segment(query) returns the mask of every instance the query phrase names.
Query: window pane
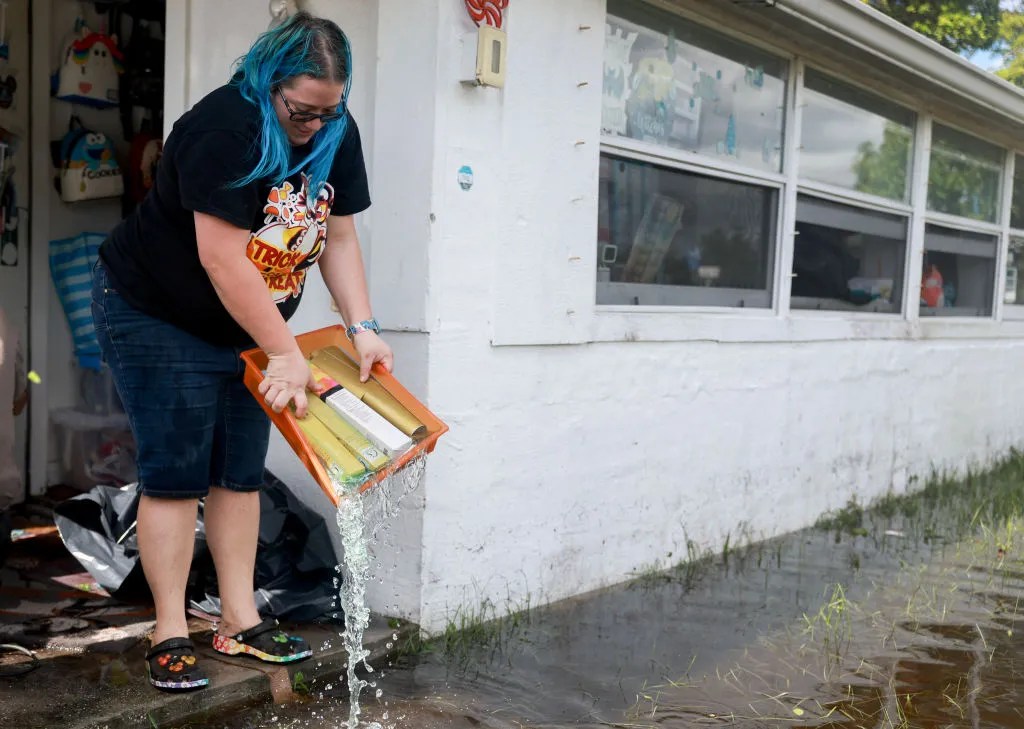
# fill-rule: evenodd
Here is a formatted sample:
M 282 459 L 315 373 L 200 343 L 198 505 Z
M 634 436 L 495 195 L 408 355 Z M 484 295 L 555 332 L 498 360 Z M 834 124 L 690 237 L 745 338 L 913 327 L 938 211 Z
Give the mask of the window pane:
M 675 16 L 634 1 L 609 0 L 606 27 L 602 122 L 602 132 L 695 152 L 715 158 L 727 159 L 758 169 L 776 171 L 781 169 L 787 62 L 765 52 Z
M 801 195 L 798 199 L 792 285 L 792 308 L 897 313 L 901 311 L 907 231 L 906 217 L 865 210 Z
M 1011 215 L 1011 227 L 1018 228 L 1024 228 L 1024 156 L 1016 155 L 1015 159 L 1013 183 Z
M 958 230 L 932 225 L 926 225 L 920 311 L 922 316 L 992 316 L 995 264 L 998 240 L 996 236 Z
M 770 307 L 778 193 L 774 188 L 745 184 L 671 169 L 608 155 L 602 155 L 600 176 L 597 293 L 597 304 L 758 307 Z
M 931 210 L 974 219 L 996 222 L 999 205 L 1000 182 L 1003 168 L 1004 153 L 1000 148 L 969 135 L 939 124 L 933 124 L 927 204 Z
M 1011 237 L 1007 256 L 1006 279 L 1006 284 L 1004 298 L 1004 303 L 1011 305 L 1024 305 L 1024 238 Z
M 913 144 L 915 115 L 907 110 L 809 69 L 805 78 L 800 157 L 800 177 L 806 178 L 900 201 L 909 201 L 909 174 Z

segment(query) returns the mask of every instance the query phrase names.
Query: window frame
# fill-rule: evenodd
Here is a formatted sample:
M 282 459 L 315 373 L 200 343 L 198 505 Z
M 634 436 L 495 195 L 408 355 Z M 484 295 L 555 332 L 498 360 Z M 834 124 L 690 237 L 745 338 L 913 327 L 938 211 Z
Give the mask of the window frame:
M 900 203 L 898 205 L 887 199 L 816 182 L 813 187 L 801 181 L 797 190 L 797 205 L 801 194 L 827 202 L 838 204 L 866 211 L 898 216 L 906 219 L 906 237 L 904 243 L 904 258 L 902 268 L 904 279 L 901 283 L 901 295 L 899 312 L 855 311 L 831 309 L 791 308 L 791 316 L 839 316 L 864 321 L 872 321 L 880 319 L 904 320 L 907 303 L 907 288 L 910 284 L 908 273 L 913 217 L 913 206 Z M 795 234 L 796 214 L 794 209 L 794 236 Z
M 918 157 L 917 141 L 920 118 L 923 112 L 905 104 L 900 100 L 892 100 L 880 99 L 885 103 L 902 107 L 913 116 L 914 122 L 911 131 L 913 135 L 910 163 L 908 167 L 907 200 L 898 200 L 841 186 L 807 177 L 799 177 L 799 183 L 804 187 L 847 197 L 852 204 L 879 205 L 884 206 L 877 209 L 885 211 L 903 209 L 909 212 L 913 210 L 913 182 L 914 164 Z M 807 70 L 843 85 L 858 90 L 866 95 L 880 97 L 878 91 L 862 84 L 856 79 L 837 78 L 834 72 L 803 61 L 803 72 L 800 78 L 800 89 L 802 97 L 806 87 Z M 799 108 L 802 119 L 806 103 L 802 102 Z M 827 95 L 822 92 L 816 93 Z
M 927 205 L 929 176 L 927 169 L 923 175 L 922 226 L 918 263 L 923 264 L 925 245 L 925 226 L 933 225 L 996 237 L 996 253 L 993 259 L 995 270 L 991 291 L 992 301 L 991 314 L 987 316 L 934 316 L 918 317 L 929 329 L 936 328 L 940 337 L 943 331 L 937 327 L 937 322 L 951 322 L 955 325 L 968 325 L 987 322 L 998 324 L 1002 322 L 1002 301 L 1005 291 L 1005 268 L 1009 239 L 1008 231 L 1010 210 L 1009 206 L 1012 198 L 1012 166 L 1013 150 L 981 137 L 977 132 L 965 128 L 955 123 L 929 115 L 929 139 L 928 158 L 929 166 L 931 161 L 931 144 L 934 125 L 939 124 L 962 134 L 971 136 L 1000 149 L 1003 157 L 997 200 L 997 222 L 984 221 L 931 210 Z M 921 287 L 921 271 L 915 281 L 915 290 L 919 292 Z M 919 309 L 919 295 L 917 303 Z
M 793 201 L 793 228 L 795 232 L 797 198 L 799 194 L 807 194 L 830 201 L 874 211 L 907 216 L 907 237 L 904 249 L 902 299 L 899 313 L 877 312 L 854 312 L 831 310 L 789 309 L 791 318 L 825 318 L 851 320 L 870 327 L 870 322 L 910 321 L 917 317 L 917 298 L 912 269 L 917 217 L 919 210 L 917 203 L 919 193 L 915 184 L 919 169 L 928 158 L 923 145 L 925 112 L 904 103 L 900 98 L 892 102 L 905 107 L 915 116 L 910 164 L 908 201 L 900 201 L 799 176 L 799 159 L 794 159 L 796 192 Z M 799 95 L 803 99 L 805 70 L 809 65 L 816 73 L 829 77 L 836 77 L 836 72 L 800 59 Z M 854 79 L 837 78 L 845 85 L 856 88 L 867 94 L 878 96 L 878 91 L 862 84 Z M 801 125 L 797 131 L 802 133 L 803 102 L 798 109 Z M 792 257 L 795 242 L 790 242 Z M 920 280 L 920 267 L 916 277 Z M 788 270 L 792 270 L 791 259 Z
M 720 160 L 695 152 L 599 132 L 599 155 L 609 154 L 693 174 L 744 184 L 772 188 L 778 190 L 775 215 L 776 222 L 770 273 L 766 281 L 770 288 L 768 305 L 764 307 L 748 307 L 701 305 L 629 305 L 596 303 L 596 267 L 594 296 L 590 299 L 596 316 L 639 313 L 692 315 L 711 315 L 733 314 L 745 319 L 779 315 L 780 292 L 789 285 L 779 277 L 779 259 L 784 248 L 786 197 L 789 178 L 786 172 L 792 151 L 788 136 L 792 117 L 796 110 L 793 98 L 796 56 L 757 39 L 725 29 L 709 28 L 713 32 L 777 57 L 786 62 L 787 74 L 784 83 L 784 103 L 782 131 L 782 170 L 778 172 L 760 170 L 729 160 Z M 707 24 L 693 18 L 687 13 L 663 7 L 655 3 L 644 2 L 648 7 L 673 14 L 701 28 L 707 28 Z M 618 17 L 607 11 L 604 18 Z
M 1004 172 L 1003 209 L 1001 217 L 1005 227 L 1001 233 L 1000 252 L 1001 259 L 997 268 L 997 292 L 996 305 L 999 310 L 999 319 L 1003 321 L 1024 321 L 1024 302 L 1013 304 L 1005 304 L 1006 263 L 1008 259 L 1010 242 L 1014 237 L 1024 240 L 1024 228 L 1012 228 L 1012 207 L 1014 178 L 1016 171 L 1016 159 L 1019 155 L 1024 160 L 1024 148 L 1012 148 L 1007 150 L 1007 159 Z
M 715 179 L 777 190 L 775 217 L 776 221 L 771 270 L 768 283 L 772 285 L 771 292 L 755 288 L 749 291 L 769 294 L 768 307 L 745 307 L 702 305 L 646 305 L 594 304 L 596 312 L 677 311 L 700 313 L 743 312 L 742 316 L 751 316 L 750 312 L 774 312 L 777 304 L 778 288 L 776 269 L 783 229 L 782 208 L 785 182 L 781 179 L 768 179 L 751 174 L 748 168 L 732 165 L 730 170 L 712 168 L 698 160 L 681 158 L 700 157 L 694 153 L 674 154 L 673 150 L 648 143 L 631 140 L 628 145 L 607 142 L 602 136 L 601 155 L 609 154 L 633 161 L 647 163 L 680 172 L 693 174 Z M 650 286 L 636 282 L 635 286 Z M 781 178 L 780 174 L 771 177 Z
M 965 128 L 954 122 L 950 122 L 942 118 L 930 116 L 932 126 L 928 151 L 929 169 L 927 176 L 930 183 L 930 164 L 933 157 L 932 151 L 934 139 L 934 126 L 939 125 L 945 127 L 957 133 L 972 137 L 981 142 L 997 148 L 1004 155 L 1000 169 L 999 188 L 996 198 L 996 221 L 980 220 L 934 210 L 928 207 L 928 190 L 926 185 L 925 198 L 925 211 L 926 215 L 937 220 L 957 221 L 957 226 L 979 223 L 989 226 L 1001 228 L 1005 211 L 1004 196 L 1006 189 L 1006 182 L 1005 177 L 1007 148 L 994 142 L 989 141 L 974 131 Z
M 848 77 L 835 65 L 726 26 L 710 26 L 710 20 L 683 8 L 652 0 L 635 0 L 678 16 L 691 23 L 775 55 L 788 64 L 783 125 L 782 171 L 775 174 L 665 146 L 597 133 L 600 151 L 697 174 L 779 189 L 772 297 L 772 307 L 763 309 L 710 306 L 640 306 L 596 304 L 596 287 L 590 291 L 593 314 L 589 341 L 643 341 L 794 342 L 942 338 L 1024 338 L 1024 304 L 1004 306 L 1005 266 L 1010 237 L 1024 238 L 1024 229 L 1009 228 L 1014 154 L 1024 155 L 1024 147 L 1014 149 L 929 111 L 927 101 L 908 92 L 882 86 L 874 87 Z M 808 194 L 829 201 L 908 217 L 908 235 L 905 249 L 903 297 L 900 313 L 790 309 L 797 195 Z M 911 161 L 909 201 L 899 201 L 799 177 L 799 158 L 804 102 L 804 77 L 807 66 L 848 86 L 891 100 L 916 115 Z M 919 308 L 925 232 L 927 223 L 997 236 L 992 315 L 988 317 L 921 317 Z M 932 131 L 934 123 L 965 133 L 1000 149 L 1004 155 L 997 222 L 980 221 L 931 211 L 927 208 Z

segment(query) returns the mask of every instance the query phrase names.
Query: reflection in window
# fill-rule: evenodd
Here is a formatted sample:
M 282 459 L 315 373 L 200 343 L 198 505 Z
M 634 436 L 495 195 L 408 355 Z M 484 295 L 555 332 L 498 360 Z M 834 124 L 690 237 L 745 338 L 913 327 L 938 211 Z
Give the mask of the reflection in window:
M 901 310 L 907 230 L 907 218 L 900 216 L 870 211 L 801 195 L 798 200 L 792 283 L 792 308 L 897 313 Z
M 809 69 L 805 78 L 805 103 L 803 113 L 799 163 L 801 177 L 905 202 L 909 200 L 909 181 L 915 115 L 907 110 Z
M 993 309 L 995 263 L 997 248 L 997 236 L 957 230 L 933 225 L 926 225 L 920 311 L 922 316 L 991 316 Z
M 930 210 L 973 219 L 995 222 L 998 216 L 1000 184 L 1003 167 L 1004 153 L 999 147 L 940 124 L 933 124 L 927 203 Z
M 1024 228 L 1024 156 L 1016 155 L 1015 160 L 1013 182 L 1011 216 L 1011 227 L 1016 228 Z
M 602 133 L 673 147 L 777 173 L 781 168 L 787 64 L 784 60 L 668 13 L 634 2 L 609 0 L 606 27 L 602 116 Z
M 1010 239 L 1007 257 L 1004 303 L 1010 305 L 1024 305 L 1024 238 L 1012 237 Z
M 771 306 L 771 280 L 776 230 L 778 191 L 772 188 L 734 182 L 602 154 L 600 176 L 597 293 L 597 304 L 759 307 Z

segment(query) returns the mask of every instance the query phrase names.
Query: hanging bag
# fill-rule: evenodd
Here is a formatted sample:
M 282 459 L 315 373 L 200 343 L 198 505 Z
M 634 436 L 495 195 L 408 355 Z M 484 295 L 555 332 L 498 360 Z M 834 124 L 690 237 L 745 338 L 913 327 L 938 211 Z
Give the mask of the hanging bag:
M 61 199 L 67 203 L 101 198 L 120 197 L 124 191 L 123 175 L 117 161 L 113 144 L 106 135 L 85 128 L 80 119 L 74 115 L 69 122 L 69 130 L 58 144 L 56 159 Z
M 93 32 L 86 26 L 82 25 L 77 36 L 66 44 L 61 60 L 56 95 L 57 99 L 99 108 L 108 108 L 119 105 L 119 75 L 124 72 L 123 55 L 117 46 L 117 37 Z

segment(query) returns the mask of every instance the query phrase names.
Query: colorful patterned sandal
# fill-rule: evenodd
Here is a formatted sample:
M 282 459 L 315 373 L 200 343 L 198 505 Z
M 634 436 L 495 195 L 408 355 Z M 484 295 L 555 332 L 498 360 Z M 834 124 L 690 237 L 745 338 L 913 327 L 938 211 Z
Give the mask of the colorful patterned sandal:
M 307 642 L 301 637 L 289 635 L 279 629 L 278 621 L 273 618 L 267 618 L 257 625 L 234 636 L 227 636 L 216 633 L 213 640 L 213 649 L 227 655 L 249 655 L 266 662 L 279 663 L 289 663 L 307 658 L 312 655 L 312 650 Z
M 146 654 L 147 670 L 150 683 L 155 687 L 170 692 L 188 691 L 205 687 L 210 683 L 202 668 L 198 665 L 193 643 L 190 639 L 178 637 L 166 640 L 152 647 Z

